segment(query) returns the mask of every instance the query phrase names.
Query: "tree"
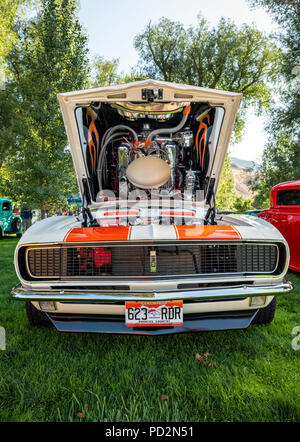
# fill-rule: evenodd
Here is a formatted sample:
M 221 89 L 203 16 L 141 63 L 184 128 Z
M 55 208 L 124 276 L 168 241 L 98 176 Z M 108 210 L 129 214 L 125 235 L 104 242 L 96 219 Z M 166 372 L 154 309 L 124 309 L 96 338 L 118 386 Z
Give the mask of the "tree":
M 13 24 L 19 10 L 19 8 L 24 1 L 25 0 L 0 0 L 0 12 L 1 10 L 0 19 L 0 60 L 2 64 L 5 56 L 14 43 L 16 38 L 15 33 L 13 29 Z
M 295 147 L 291 142 L 290 136 L 286 136 L 282 133 L 276 140 L 276 142 L 269 143 L 265 148 L 263 154 L 262 163 L 260 172 L 257 176 L 257 180 L 253 183 L 252 187 L 257 193 L 254 200 L 255 206 L 264 208 L 269 206 L 269 197 L 270 189 L 275 185 L 281 182 L 292 180 L 295 178 Z
M 20 14 L 21 7 L 25 2 L 25 0 L 0 0 L 0 9 L 1 13 L 0 18 L 0 98 L 0 171 L 4 160 L 10 154 L 13 147 L 13 141 L 12 132 L 16 133 L 18 126 L 16 123 L 17 119 L 17 110 L 15 104 L 15 100 L 14 91 L 5 83 L 5 78 L 8 73 L 5 58 L 16 42 L 17 36 L 14 27 L 14 21 Z
M 288 79 L 293 80 L 293 67 L 299 65 L 300 59 L 300 0 L 248 0 L 249 4 L 254 8 L 263 7 L 269 12 L 272 17 L 280 26 L 280 31 L 277 37 L 280 42 L 284 47 L 282 69 L 282 73 L 283 71 Z
M 225 160 L 221 178 L 219 183 L 218 190 L 216 197 L 216 207 L 220 210 L 233 210 L 237 197 L 238 197 L 235 185 L 235 181 L 233 172 L 231 168 L 231 161 L 229 156 L 227 155 Z
M 119 59 L 114 59 L 108 60 L 98 55 L 94 60 L 92 64 L 93 76 L 91 82 L 91 86 L 94 87 L 104 86 L 114 84 L 127 83 L 142 80 L 147 78 L 146 76 L 141 74 L 137 73 L 135 69 L 131 69 L 130 75 L 123 72 L 119 72 Z
M 243 214 L 246 211 L 254 209 L 253 202 L 252 198 L 246 199 L 241 196 L 237 196 L 237 197 L 234 204 L 234 208 L 235 212 Z
M 261 169 L 261 178 L 255 183 L 254 188 L 258 192 L 255 203 L 268 203 L 270 188 L 282 181 L 300 179 L 300 135 L 299 131 L 300 123 L 300 0 L 248 0 L 253 7 L 264 6 L 280 26 L 280 30 L 277 36 L 278 41 L 282 48 L 280 68 L 281 84 L 278 89 L 279 97 L 276 104 L 271 107 L 267 130 L 269 134 L 269 139 L 264 151 Z
M 95 57 L 95 58 L 92 66 L 95 72 L 92 84 L 95 87 L 110 85 L 118 82 L 119 78 L 118 70 L 119 64 L 119 59 L 115 59 L 107 60 L 100 56 Z
M 129 74 L 123 73 L 123 71 L 120 75 L 119 80 L 120 83 L 127 83 L 139 81 L 144 80 L 148 78 L 146 75 L 141 74 L 136 71 L 136 69 L 132 68 Z
M 253 209 L 253 202 L 252 198 L 246 199 L 243 197 L 238 195 L 236 188 L 234 174 L 231 167 L 231 159 L 227 153 L 225 160 L 219 185 L 218 190 L 216 197 L 216 206 L 218 210 L 232 210 L 238 213 L 243 213 L 247 210 Z
M 0 47 L 0 130 L 0 167 L 11 146 L 10 139 L 7 128 L 13 123 L 12 114 L 13 116 L 13 98 L 9 90 L 5 92 L 5 76 L 6 72 L 5 57 L 16 41 L 16 34 L 13 28 L 14 21 L 20 11 L 21 7 L 24 3 L 24 0 L 0 0 Z M 6 115 L 6 124 L 4 124 L 4 120 Z
M 80 89 L 84 86 L 87 75 L 86 38 L 77 17 L 77 0 L 40 0 L 40 9 L 37 16 L 24 23 L 18 23 L 17 42 L 5 59 L 10 73 L 6 89 L 11 91 L 14 97 L 14 109 L 17 109 L 17 124 L 12 124 L 10 131 L 12 143 L 11 152 L 4 162 L 1 173 L 2 181 L 1 185 L 6 195 L 30 207 L 40 207 L 42 216 L 44 217 L 47 206 L 60 201 L 77 188 L 70 153 L 68 149 L 65 131 L 56 95 L 62 91 Z
M 212 88 L 229 90 L 243 93 L 243 103 L 235 127 L 235 136 L 240 137 L 244 124 L 245 111 L 250 106 L 255 106 L 258 113 L 269 106 L 271 98 L 271 88 L 269 83 L 276 80 L 280 51 L 270 39 L 254 27 L 244 24 L 240 29 L 232 21 L 221 18 L 217 27 L 209 28 L 205 19 L 199 14 L 197 26 L 186 29 L 181 23 L 162 18 L 157 25 L 149 24 L 144 31 L 135 37 L 134 44 L 140 56 L 140 73 L 151 78 L 183 83 Z
M 22 127 L 19 123 L 19 119 L 18 115 L 20 110 L 16 106 L 17 97 L 15 96 L 15 92 L 10 85 L 6 84 L 6 87 L 0 91 L 0 171 L 6 158 L 14 152 L 16 148 L 18 137 L 18 133 L 22 132 Z

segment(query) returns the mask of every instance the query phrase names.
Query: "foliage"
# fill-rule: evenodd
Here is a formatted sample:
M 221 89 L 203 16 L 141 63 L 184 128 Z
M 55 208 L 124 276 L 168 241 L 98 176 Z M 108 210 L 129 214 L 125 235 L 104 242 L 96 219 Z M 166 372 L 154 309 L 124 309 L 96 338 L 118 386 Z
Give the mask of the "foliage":
M 23 0 L 0 0 L 0 54 L 0 138 L 0 174 L 3 161 L 9 155 L 12 148 L 12 129 L 17 130 L 16 118 L 17 114 L 17 110 L 15 104 L 15 99 L 13 91 L 8 86 L 5 81 L 5 77 L 8 75 L 7 66 L 5 62 L 5 58 L 17 40 L 16 30 L 14 27 L 15 19 L 20 16 L 21 12 L 24 12 L 24 4 L 31 2 Z
M 17 99 L 16 94 L 15 88 L 7 82 L 5 88 L 0 91 L 0 162 L 0 174 L 2 165 L 5 159 L 15 151 L 19 140 L 19 136 L 22 132 L 22 126 L 19 122 L 19 118 L 21 113 L 21 109 L 16 106 Z M 1 179 L 0 184 L 1 186 Z
M 237 140 L 240 136 L 244 125 L 245 111 L 250 106 L 255 106 L 258 112 L 269 106 L 271 95 L 271 89 L 268 82 L 275 81 L 277 76 L 280 51 L 270 39 L 254 27 L 245 24 L 239 29 L 232 21 L 221 18 L 217 27 L 210 28 L 204 18 L 199 14 L 197 26 L 186 29 L 181 23 L 162 18 L 156 25 L 149 24 L 144 31 L 135 37 L 134 44 L 140 56 L 139 66 L 141 66 L 140 73 L 151 78 L 200 86 L 228 90 L 243 93 L 243 103 L 235 127 L 235 133 Z
M 119 63 L 119 59 L 115 59 L 107 60 L 100 56 L 95 57 L 92 68 L 96 71 L 93 79 L 93 86 L 104 86 L 113 84 L 118 83 L 119 78 L 118 69 Z
M 83 88 L 87 74 L 86 47 L 86 37 L 82 30 L 77 17 L 77 0 L 41 0 L 41 6 L 37 16 L 26 22 L 18 22 L 17 42 L 5 59 L 10 73 L 6 89 L 13 98 L 13 104 L 8 100 L 5 105 L 13 108 L 13 118 L 7 129 L 10 133 L 11 140 L 10 153 L 3 164 L 1 187 L 6 195 L 12 197 L 15 201 L 31 207 L 41 207 L 42 218 L 48 205 L 60 202 L 68 194 L 76 191 L 75 179 L 69 150 L 66 148 L 67 144 L 65 132 L 56 96 L 58 92 Z M 6 114 L 0 110 L 1 118 L 6 118 Z M 4 144 L 0 137 L 0 146 Z M 17 114 L 17 129 L 15 120 Z
M 254 202 L 257 207 L 269 207 L 269 197 L 270 189 L 278 183 L 295 179 L 295 146 L 292 144 L 290 136 L 286 136 L 282 133 L 273 143 L 269 143 L 264 150 L 263 155 L 261 169 L 256 181 L 252 186 L 257 193 Z
M 243 213 L 247 210 L 254 209 L 253 204 L 252 198 L 246 199 L 238 194 L 236 189 L 235 180 L 234 174 L 231 167 L 231 160 L 228 154 L 225 159 L 224 165 L 216 197 L 216 206 L 218 210 L 232 210 L 238 213 Z
M 235 201 L 234 204 L 234 211 L 238 213 L 243 214 L 245 211 L 254 209 L 253 202 L 252 198 L 246 199 L 241 196 L 237 196 Z
M 269 134 L 269 141 L 264 151 L 262 167 L 261 168 L 261 179 L 256 183 L 254 187 L 258 192 L 256 201 L 261 203 L 268 201 L 270 188 L 279 182 L 297 179 L 300 179 L 300 134 L 299 130 L 300 124 L 300 0 L 288 0 L 284 1 L 278 0 L 248 0 L 253 7 L 264 6 L 274 19 L 279 25 L 280 31 L 277 37 L 279 43 L 282 47 L 281 64 L 280 63 L 281 84 L 278 90 L 279 95 L 279 99 L 276 104 L 272 106 L 267 127 Z
M 25 10 L 22 6 L 26 3 L 30 3 L 29 0 L 0 0 L 0 64 L 0 91 L 3 91 L 5 87 L 5 78 L 7 74 L 6 70 L 5 61 L 5 57 L 10 50 L 16 42 L 16 34 L 14 28 L 13 30 L 14 20 Z M 0 148 L 0 168 L 1 166 L 1 146 Z M 4 103 L 0 102 L 0 106 Z
M 237 193 L 235 185 L 235 181 L 233 172 L 231 168 L 231 161 L 229 156 L 227 155 L 225 160 L 223 169 L 216 197 L 216 207 L 220 210 L 233 210 L 234 208 L 235 202 L 237 198 Z
M 1 10 L 0 19 L 0 62 L 2 62 L 6 54 L 10 49 L 15 42 L 16 37 L 14 32 L 13 27 L 14 20 L 18 13 L 19 8 L 24 1 L 25 0 L 0 0 L 0 12 Z
M 270 13 L 273 18 L 280 26 L 280 32 L 278 36 L 278 39 L 284 47 L 283 57 L 284 61 L 282 68 L 287 78 L 293 81 L 293 73 L 292 71 L 294 66 L 299 65 L 300 61 L 300 1 L 298 0 L 248 0 L 249 4 L 254 8 L 263 7 Z
M 131 69 L 130 75 L 123 72 L 119 72 L 119 59 L 114 59 L 108 60 L 98 55 L 94 60 L 92 64 L 93 75 L 91 83 L 91 86 L 96 87 L 117 84 L 133 82 L 145 79 L 148 76 L 137 73 L 135 69 Z
M 120 75 L 119 80 L 120 83 L 127 83 L 139 81 L 144 80 L 148 78 L 146 75 L 141 74 L 136 71 L 136 69 L 132 68 L 129 74 L 123 73 L 123 71 Z

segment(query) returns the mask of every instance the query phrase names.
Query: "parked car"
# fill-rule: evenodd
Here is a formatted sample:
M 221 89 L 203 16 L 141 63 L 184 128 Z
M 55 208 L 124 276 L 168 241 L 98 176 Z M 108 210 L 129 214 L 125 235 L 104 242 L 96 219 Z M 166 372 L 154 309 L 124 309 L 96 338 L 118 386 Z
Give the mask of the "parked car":
M 18 238 L 22 236 L 22 220 L 20 216 L 13 213 L 12 200 L 5 198 L 0 198 L 0 239 L 4 237 L 4 235 L 11 234 L 16 234 Z
M 68 136 L 83 205 L 81 216 L 51 217 L 36 223 L 23 236 L 15 251 L 15 265 L 20 284 L 12 290 L 13 298 L 25 301 L 29 322 L 33 325 L 53 324 L 61 331 L 143 334 L 160 334 L 245 328 L 252 324 L 268 324 L 274 317 L 277 295 L 291 292 L 292 286 L 285 278 L 289 262 L 289 250 L 286 241 L 279 231 L 264 220 L 240 215 L 220 215 L 216 213 L 215 198 L 232 129 L 242 96 L 236 93 L 152 80 L 144 81 L 59 94 L 59 100 Z
M 259 217 L 269 222 L 277 228 L 285 238 L 287 240 L 290 250 L 290 261 L 289 268 L 300 273 L 300 180 L 281 183 L 272 188 L 270 194 L 270 208 L 263 211 L 259 214 Z

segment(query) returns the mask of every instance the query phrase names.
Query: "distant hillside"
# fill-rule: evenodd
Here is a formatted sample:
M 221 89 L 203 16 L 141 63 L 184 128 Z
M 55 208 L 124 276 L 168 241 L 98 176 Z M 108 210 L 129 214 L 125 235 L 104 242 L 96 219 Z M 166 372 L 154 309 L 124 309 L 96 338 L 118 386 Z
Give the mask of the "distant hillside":
M 254 197 L 255 193 L 251 189 L 249 185 L 249 180 L 253 179 L 259 168 L 259 164 L 252 161 L 243 160 L 235 157 L 231 157 L 231 166 L 234 174 L 236 186 L 237 194 L 247 199 Z
M 258 170 L 259 168 L 259 166 L 257 162 L 240 159 L 235 157 L 231 157 L 231 160 L 232 168 L 238 168 L 245 169 Z

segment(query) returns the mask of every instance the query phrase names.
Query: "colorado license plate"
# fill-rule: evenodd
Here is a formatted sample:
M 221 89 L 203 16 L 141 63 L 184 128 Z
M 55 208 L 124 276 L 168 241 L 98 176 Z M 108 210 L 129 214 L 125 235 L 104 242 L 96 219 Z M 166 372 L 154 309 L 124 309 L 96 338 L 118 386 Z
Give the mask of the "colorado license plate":
M 154 326 L 179 326 L 183 324 L 183 300 L 177 300 L 175 301 L 159 301 L 161 302 L 145 301 L 141 302 L 131 301 L 126 302 L 126 325 L 131 327 Z

